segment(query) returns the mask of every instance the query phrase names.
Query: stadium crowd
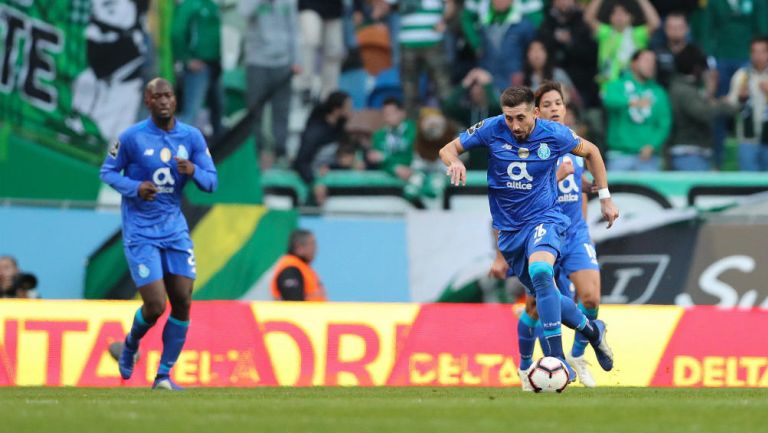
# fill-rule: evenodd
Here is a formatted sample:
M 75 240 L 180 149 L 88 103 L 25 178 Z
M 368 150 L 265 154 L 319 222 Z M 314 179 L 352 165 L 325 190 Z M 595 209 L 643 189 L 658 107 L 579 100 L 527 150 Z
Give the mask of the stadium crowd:
M 221 2 L 221 6 L 212 0 L 184 0 L 176 9 L 173 26 L 174 56 L 180 66 L 181 119 L 194 122 L 201 107 L 208 100 L 208 128 L 217 137 L 222 132 L 221 49 L 221 13 L 233 7 L 244 22 L 242 60 L 246 77 L 246 105 L 256 112 L 253 128 L 263 168 L 292 168 L 314 191 L 317 204 L 324 201 L 326 190 L 313 181 L 333 169 L 382 170 L 407 183 L 406 195 L 434 197 L 434 175 L 442 171 L 436 151 L 460 131 L 499 111 L 498 96 L 507 86 L 524 84 L 535 89 L 546 79 L 562 82 L 567 93 L 571 127 L 600 146 L 611 170 L 715 170 L 724 168 L 727 137 L 739 171 L 768 170 L 768 41 L 768 0 L 654 0 L 290 0 Z M 290 119 L 298 117 L 305 126 L 291 141 Z M 485 169 L 485 158 L 481 155 L 469 162 L 470 169 Z M 271 114 L 263 117 L 264 107 L 270 106 Z

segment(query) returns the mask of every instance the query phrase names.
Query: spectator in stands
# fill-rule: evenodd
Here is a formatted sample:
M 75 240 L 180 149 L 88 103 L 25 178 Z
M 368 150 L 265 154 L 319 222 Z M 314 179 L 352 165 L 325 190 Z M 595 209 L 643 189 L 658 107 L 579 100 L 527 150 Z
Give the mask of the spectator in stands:
M 706 57 L 702 51 L 694 44 L 689 42 L 688 38 L 689 30 L 688 22 L 685 14 L 674 12 L 669 14 L 664 23 L 664 43 L 654 48 L 656 54 L 658 65 L 657 81 L 666 88 L 669 88 L 672 78 L 676 72 L 676 59 L 681 56 L 693 60 L 698 68 L 702 63 L 706 66 Z
M 582 10 L 577 5 L 575 0 L 554 0 L 539 30 L 538 34 L 546 46 L 553 63 L 563 69 L 571 79 L 580 96 L 585 107 L 598 107 L 600 103 L 595 77 L 597 72 L 597 46 L 591 35 L 591 31 L 584 21 Z
M 731 104 L 739 108 L 739 114 L 737 118 L 737 135 L 739 142 L 739 161 L 740 169 L 744 171 L 768 171 L 768 37 L 755 37 L 751 43 L 749 65 L 740 68 L 734 75 L 732 79 L 728 99 Z
M 421 182 L 417 178 L 412 180 L 416 186 L 420 186 L 420 195 L 428 197 L 435 197 L 437 189 L 441 187 L 444 180 L 444 166 L 439 158 L 439 149 L 447 142 L 456 137 L 457 129 L 443 114 L 440 110 L 432 108 L 423 108 L 420 114 L 415 145 L 415 156 L 412 166 L 415 176 L 421 177 Z
M 748 61 L 750 50 L 750 40 L 756 35 L 768 35 L 768 3 L 764 0 L 708 0 L 706 9 L 704 48 L 705 52 L 715 57 L 719 76 L 719 95 L 726 94 L 732 75 Z
M 299 19 L 301 30 L 302 70 L 298 80 L 297 86 L 301 93 L 303 101 L 308 104 L 313 98 L 313 79 L 316 75 L 315 67 L 318 63 L 318 52 L 322 51 L 320 59 L 321 69 L 321 86 L 319 99 L 323 100 L 338 88 L 339 77 L 344 56 L 344 42 L 342 16 L 344 11 L 343 0 L 299 0 Z
M 223 132 L 222 124 L 223 106 L 223 90 L 221 84 L 221 21 L 219 7 L 213 0 L 184 0 L 174 11 L 172 30 L 173 53 L 175 61 L 183 64 L 183 74 L 181 78 L 182 104 L 178 119 L 184 122 L 195 126 L 198 113 L 205 101 L 208 105 L 210 114 L 209 118 L 214 138 Z
M 372 140 L 372 149 L 368 152 L 367 160 L 394 177 L 407 182 L 413 173 L 410 167 L 413 159 L 413 148 L 416 136 L 416 123 L 406 118 L 406 114 L 400 101 L 395 98 L 388 98 L 383 102 L 382 114 L 385 125 L 373 133 Z
M 305 183 L 313 189 L 315 202 L 319 205 L 323 204 L 327 195 L 327 188 L 323 185 L 314 183 L 316 174 L 325 174 L 336 162 L 339 148 L 347 142 L 346 138 L 345 125 L 352 112 L 352 102 L 350 97 L 346 92 L 336 91 L 330 94 L 323 103 L 314 108 L 309 117 L 301 137 L 300 147 L 293 166 Z
M 472 50 L 476 52 L 478 59 L 482 57 L 482 44 L 481 29 L 485 22 L 483 17 L 487 17 L 488 13 L 491 9 L 491 3 L 495 0 L 464 0 L 463 7 L 460 18 L 461 24 L 461 28 Z M 544 17 L 544 2 L 541 0 L 512 0 L 511 7 L 516 9 L 515 13 L 521 16 L 535 28 L 540 26 Z
M 309 230 L 297 229 L 291 233 L 287 254 L 277 261 L 271 285 L 272 296 L 275 300 L 290 301 L 327 301 L 324 287 L 315 271 L 310 266 L 316 255 L 317 249 L 317 243 L 314 235 Z
M 300 63 L 297 0 L 241 0 L 238 6 L 238 12 L 247 22 L 245 37 L 245 57 L 247 88 L 247 102 L 250 109 L 255 111 L 254 122 L 257 149 L 261 150 L 263 159 L 267 168 L 273 158 L 280 166 L 287 167 L 286 151 L 291 95 L 291 77 L 301 71 Z M 267 103 L 271 104 L 271 118 L 272 146 L 267 146 L 267 137 L 263 134 L 262 119 L 263 106 Z M 274 150 L 269 154 L 263 151 L 270 147 Z
M 591 0 L 586 9 L 584 15 L 585 21 L 590 27 L 598 44 L 598 79 L 601 84 L 619 78 L 622 72 L 627 66 L 633 54 L 639 50 L 647 47 L 652 34 L 659 27 L 660 19 L 656 11 L 648 0 L 637 0 L 644 16 L 645 25 L 634 25 L 635 19 L 624 4 L 617 2 L 613 4 L 610 15 L 609 24 L 601 23 L 597 17 L 604 0 Z
M 474 68 L 465 76 L 459 85 L 455 86 L 450 96 L 443 104 L 443 111 L 448 118 L 458 124 L 461 128 L 465 129 L 489 117 L 501 114 L 499 97 L 493 85 L 493 78 L 488 71 L 481 68 Z M 468 153 L 468 165 L 474 169 L 486 169 L 488 162 L 486 149 L 478 149 L 477 151 Z
M 716 81 L 710 80 L 711 85 L 704 89 L 707 66 L 707 62 L 698 50 L 682 50 L 674 56 L 676 74 L 672 77 L 669 92 L 673 113 L 674 125 L 671 136 L 669 154 L 672 169 L 682 171 L 708 171 L 713 166 L 711 162 L 713 141 L 713 120 L 717 114 L 733 112 L 732 108 L 727 102 L 716 99 Z M 672 19 L 675 15 L 669 15 L 668 20 Z
M 526 53 L 526 59 L 523 68 L 523 84 L 535 91 L 544 81 L 555 81 L 560 82 L 567 98 L 567 102 L 574 102 L 579 106 L 581 101 L 578 94 L 575 89 L 571 80 L 567 73 L 560 68 L 555 66 L 552 59 L 549 55 L 545 45 L 542 40 L 534 39 L 528 46 Z
M 17 261 L 13 256 L 0 256 L 0 298 L 36 298 L 37 296 L 35 289 L 37 285 L 37 278 L 33 274 L 20 272 Z
M 463 128 L 467 128 L 486 118 L 501 114 L 498 96 L 493 85 L 493 78 L 489 72 L 481 68 L 474 68 L 464 77 L 460 84 L 454 87 L 449 97 L 443 104 L 443 111 L 450 119 L 456 122 Z
M 442 100 L 447 97 L 450 91 L 449 65 L 447 61 L 444 40 L 447 20 L 453 12 L 452 8 L 444 6 L 454 4 L 441 1 L 427 0 L 403 1 L 400 6 L 401 24 L 399 39 L 401 54 L 400 68 L 405 110 L 409 118 L 416 119 L 421 104 L 419 100 L 419 87 L 421 75 L 426 72 L 435 86 L 438 98 Z
M 523 84 L 523 67 L 526 48 L 535 35 L 535 28 L 524 16 L 520 8 L 514 0 L 491 0 L 489 7 L 478 10 L 478 19 L 480 23 L 480 58 L 479 65 L 493 75 L 495 89 L 500 95 L 508 86 Z
M 631 58 L 631 69 L 620 78 L 606 83 L 603 94 L 603 101 L 607 116 L 607 141 L 609 169 L 613 171 L 622 170 L 655 171 L 661 168 L 661 150 L 669 135 L 671 123 L 671 113 L 667 93 L 655 80 L 655 54 L 650 49 L 640 49 Z

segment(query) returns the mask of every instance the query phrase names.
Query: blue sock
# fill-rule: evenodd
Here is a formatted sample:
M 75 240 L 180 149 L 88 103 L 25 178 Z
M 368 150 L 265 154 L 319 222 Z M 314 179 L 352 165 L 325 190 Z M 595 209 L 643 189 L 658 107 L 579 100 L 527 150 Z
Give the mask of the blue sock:
M 526 370 L 531 366 L 533 353 L 536 339 L 535 330 L 537 321 L 535 321 L 523 310 L 518 322 L 518 341 L 520 356 L 520 360 L 519 369 Z
M 126 339 L 125 343 L 128 348 L 135 351 L 138 347 L 140 340 L 155 323 L 148 323 L 144 318 L 142 312 L 142 308 L 140 307 L 135 314 L 131 329 Z
M 575 334 L 574 341 L 571 353 L 573 357 L 580 357 L 584 355 L 585 349 L 589 342 L 585 335 L 582 332 L 578 331 Z M 587 308 L 579 301 L 578 307 L 587 318 L 591 320 L 595 320 L 598 315 L 598 308 Z
M 564 296 L 560 293 L 560 303 L 562 318 L 562 322 L 571 329 L 578 330 L 582 329 L 588 321 L 587 317 L 580 310 L 571 298 Z
M 163 349 L 157 374 L 159 376 L 168 376 L 172 367 L 176 362 L 184 345 L 188 328 L 190 323 L 189 321 L 182 321 L 169 316 L 162 335 Z
M 537 307 L 546 343 L 544 350 L 552 356 L 564 359 L 561 335 L 561 307 L 560 294 L 555 285 L 553 277 L 554 273 L 553 266 L 545 262 L 534 262 L 529 267 L 529 272 L 536 296 Z

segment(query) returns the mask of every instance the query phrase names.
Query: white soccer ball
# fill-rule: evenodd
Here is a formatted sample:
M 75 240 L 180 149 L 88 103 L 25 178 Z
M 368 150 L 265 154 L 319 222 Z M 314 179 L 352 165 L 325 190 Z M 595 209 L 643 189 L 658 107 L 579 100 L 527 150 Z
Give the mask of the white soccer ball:
M 543 357 L 533 364 L 528 372 L 527 377 L 532 387 L 535 392 L 554 392 L 561 393 L 567 386 L 569 382 L 569 378 L 567 369 L 564 363 L 556 357 Z

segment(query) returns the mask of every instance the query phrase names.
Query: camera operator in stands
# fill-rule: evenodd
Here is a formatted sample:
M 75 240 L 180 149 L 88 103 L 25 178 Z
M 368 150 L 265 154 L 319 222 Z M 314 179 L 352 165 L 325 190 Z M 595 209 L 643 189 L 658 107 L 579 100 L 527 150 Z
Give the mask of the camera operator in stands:
M 20 272 L 15 258 L 11 256 L 0 256 L 0 298 L 36 298 L 37 296 L 35 289 L 37 285 L 37 278 L 33 274 Z

